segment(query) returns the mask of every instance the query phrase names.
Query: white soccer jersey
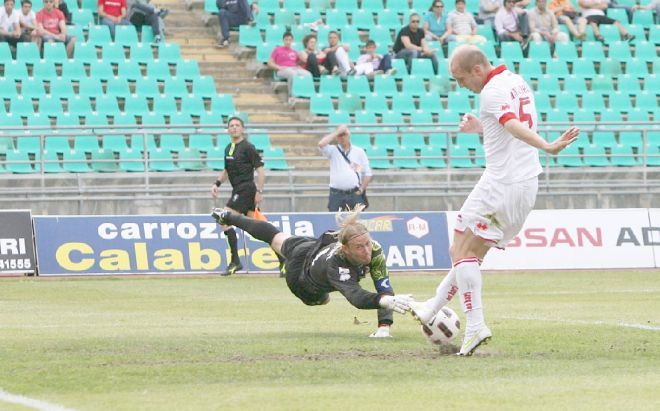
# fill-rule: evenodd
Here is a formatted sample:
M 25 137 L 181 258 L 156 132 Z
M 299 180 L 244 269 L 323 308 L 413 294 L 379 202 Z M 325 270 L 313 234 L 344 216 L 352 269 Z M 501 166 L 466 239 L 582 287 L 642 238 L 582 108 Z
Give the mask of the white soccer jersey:
M 533 93 L 531 87 L 518 75 L 507 70 L 502 64 L 489 73 L 480 95 L 480 119 L 483 129 L 484 150 L 486 161 L 486 170 L 484 174 L 503 183 L 510 183 L 522 181 L 537 176 L 542 172 L 537 149 L 514 137 L 503 126 L 509 119 L 517 119 L 536 132 L 537 126 L 537 115 Z

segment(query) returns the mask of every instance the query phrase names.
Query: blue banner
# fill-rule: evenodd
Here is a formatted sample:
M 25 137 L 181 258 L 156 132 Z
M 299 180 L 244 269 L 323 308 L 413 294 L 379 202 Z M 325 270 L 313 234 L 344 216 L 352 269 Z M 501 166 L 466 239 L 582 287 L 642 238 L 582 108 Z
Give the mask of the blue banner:
M 226 240 L 220 228 L 209 215 L 153 215 L 144 216 L 34 216 L 34 225 L 39 275 L 193 274 L 223 272 L 226 268 L 230 255 Z M 367 226 L 373 238 L 383 246 L 389 270 L 426 270 L 447 269 L 451 266 L 448 251 L 449 245 L 446 214 L 435 212 L 405 213 L 363 213 L 361 222 Z M 336 229 L 335 216 L 331 213 L 290 213 L 276 214 L 265 214 L 271 223 L 283 232 L 294 235 L 316 237 L 328 230 Z M 278 260 L 273 250 L 264 243 L 253 238 L 237 229 L 240 255 L 247 272 L 275 272 L 278 268 Z

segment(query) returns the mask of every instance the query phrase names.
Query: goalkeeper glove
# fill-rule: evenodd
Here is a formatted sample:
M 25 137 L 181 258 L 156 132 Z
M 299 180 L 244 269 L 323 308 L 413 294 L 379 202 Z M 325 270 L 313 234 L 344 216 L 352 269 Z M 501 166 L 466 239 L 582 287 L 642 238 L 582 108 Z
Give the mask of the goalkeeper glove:
M 406 294 L 393 296 L 389 295 L 383 295 L 380 299 L 379 304 L 382 308 L 391 309 L 399 313 L 403 314 L 410 309 L 409 304 L 412 300 L 412 295 Z

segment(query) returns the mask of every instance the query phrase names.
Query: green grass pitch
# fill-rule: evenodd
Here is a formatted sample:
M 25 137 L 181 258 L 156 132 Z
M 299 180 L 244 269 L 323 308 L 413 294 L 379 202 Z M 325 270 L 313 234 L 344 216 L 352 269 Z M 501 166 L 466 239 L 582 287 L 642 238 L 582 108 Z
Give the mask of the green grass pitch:
M 396 315 L 391 339 L 366 338 L 376 327 L 376 311 L 355 310 L 339 293 L 333 293 L 329 306 L 306 307 L 290 293 L 282 279 L 270 277 L 195 277 L 71 278 L 55 279 L 13 278 L 0 280 L 0 390 L 76 410 L 310 410 L 535 409 L 660 410 L 660 273 L 651 271 L 611 271 L 486 273 L 484 277 L 484 303 L 486 317 L 494 339 L 471 358 L 456 358 L 427 343 L 410 315 Z M 392 274 L 394 290 L 423 299 L 430 297 L 442 275 L 404 275 Z M 0 410 L 30 409 L 6 402 L 0 394 Z M 464 320 L 456 299 L 451 305 Z

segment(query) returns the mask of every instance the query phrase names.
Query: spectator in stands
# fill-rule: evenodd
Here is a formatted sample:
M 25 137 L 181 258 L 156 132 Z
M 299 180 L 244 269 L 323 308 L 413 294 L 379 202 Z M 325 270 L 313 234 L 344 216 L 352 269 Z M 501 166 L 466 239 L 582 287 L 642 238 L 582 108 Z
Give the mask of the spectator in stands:
M 21 29 L 21 41 L 31 41 L 33 32 L 36 28 L 36 15 L 32 8 L 32 2 L 29 0 L 23 0 L 21 10 L 19 14 L 19 21 Z
M 311 73 L 314 78 L 319 78 L 323 74 L 337 74 L 339 70 L 335 53 L 327 54 L 322 51 L 317 50 L 317 36 L 314 34 L 308 34 L 303 39 L 303 43 L 304 49 L 299 54 L 299 58 L 304 68 Z
M 492 26 L 494 23 L 495 15 L 502 6 L 502 0 L 480 0 L 479 7 L 478 17 L 482 24 L 489 24 Z
M 340 43 L 340 37 L 338 32 L 333 30 L 328 33 L 328 46 L 322 50 L 329 59 L 332 54 L 336 60 L 340 75 L 345 76 L 349 74 L 354 74 L 354 66 L 348 55 L 348 51 L 350 50 L 350 46 L 344 43 Z
M 561 42 L 565 42 L 569 41 L 568 35 L 559 30 L 558 22 L 554 14 L 547 9 L 546 4 L 546 0 L 536 0 L 536 7 L 529 11 L 528 15 L 530 30 L 530 36 L 532 41 L 540 42 L 545 40 L 552 44 L 558 41 Z
M 641 5 L 633 6 L 633 10 L 653 10 L 655 15 L 655 24 L 658 25 L 660 24 L 660 0 L 652 0 L 651 2 L 646 5 Z
M 423 26 L 425 33 L 425 39 L 428 41 L 437 41 L 444 44 L 451 33 L 447 28 L 446 21 L 447 23 L 447 15 L 444 11 L 444 4 L 439 0 L 435 0 L 431 5 L 430 9 L 425 15 Z
M 366 153 L 363 149 L 352 144 L 350 140 L 351 134 L 346 125 L 339 125 L 335 131 L 323 137 L 318 144 L 319 150 L 330 162 L 330 189 L 328 207 L 329 212 L 348 211 L 352 209 L 358 204 L 368 205 L 366 194 L 367 187 L 372 177 L 372 173 Z M 336 146 L 332 144 L 336 140 Z
M 553 11 L 558 20 L 559 23 L 565 24 L 569 31 L 573 35 L 574 39 L 581 40 L 585 40 L 587 35 L 585 31 L 587 22 L 585 18 L 581 17 L 574 6 L 571 4 L 570 0 L 551 0 L 548 6 L 549 9 Z
M 72 24 L 72 15 L 68 8 L 67 3 L 63 0 L 54 0 L 54 7 L 58 9 L 62 12 L 65 17 L 66 22 L 67 26 Z
M 293 77 L 298 76 L 310 76 L 309 72 L 299 66 L 299 60 L 297 51 L 291 48 L 293 41 L 293 35 L 289 32 L 285 32 L 283 36 L 283 45 L 275 47 L 271 53 L 268 63 L 269 67 L 276 71 L 276 76 L 287 79 L 289 94 L 290 95 Z
M 6 42 L 15 47 L 20 39 L 22 32 L 20 28 L 20 21 L 19 12 L 14 9 L 14 0 L 4 0 L 4 7 L 0 11 L 0 42 Z
M 230 40 L 230 36 L 229 31 L 231 27 L 235 27 L 249 23 L 252 19 L 252 13 L 258 13 L 258 7 L 256 3 L 254 3 L 250 6 L 247 0 L 216 0 L 216 4 L 218 8 L 218 15 L 220 27 L 220 37 L 217 46 L 219 48 L 224 48 L 229 46 Z
M 455 10 L 449 13 L 447 20 L 447 26 L 450 33 L 448 41 L 455 41 L 472 44 L 483 43 L 487 42 L 487 39 L 483 36 L 477 34 L 477 24 L 472 14 L 466 11 L 465 0 L 456 0 L 455 5 Z
M 434 50 L 429 47 L 425 39 L 425 35 L 424 30 L 420 28 L 421 19 L 419 14 L 413 12 L 409 18 L 409 24 L 401 29 L 397 35 L 393 48 L 396 58 L 404 59 L 409 73 L 412 65 L 412 59 L 417 58 L 424 58 L 432 60 L 433 71 L 437 74 L 438 66 L 437 58 Z
M 154 42 L 160 42 L 164 35 L 164 23 L 163 19 L 169 14 L 169 10 L 156 7 L 150 4 L 148 0 L 127 0 L 128 14 L 129 21 L 138 28 L 140 28 L 146 24 L 150 25 L 154 34 Z
M 68 35 L 65 17 L 61 11 L 55 7 L 54 0 L 44 0 L 44 8 L 36 13 L 37 28 L 33 33 L 33 41 L 41 48 L 42 42 L 63 42 L 66 46 L 68 57 L 73 59 L 73 51 L 76 37 Z
M 254 217 L 256 209 L 261 202 L 265 180 L 264 165 L 263 160 L 253 144 L 247 140 L 243 120 L 237 116 L 231 116 L 227 123 L 227 130 L 231 140 L 224 149 L 224 159 L 225 167 L 211 187 L 211 193 L 214 198 L 218 197 L 221 185 L 229 181 L 232 191 L 224 209 L 236 214 L 242 214 L 252 218 Z M 227 240 L 231 253 L 231 259 L 226 271 L 221 275 L 228 276 L 243 269 L 238 253 L 237 234 L 232 226 L 222 225 L 222 229 Z M 255 182 L 255 172 L 257 177 Z
M 582 10 L 582 15 L 592 27 L 596 39 L 600 41 L 604 41 L 599 29 L 600 24 L 614 24 L 617 28 L 623 40 L 632 41 L 635 36 L 629 34 L 625 28 L 620 22 L 605 15 L 605 10 L 608 8 L 609 0 L 579 0 L 579 4 Z
M 355 71 L 358 76 L 364 74 L 370 76 L 376 74 L 382 74 L 384 73 L 390 75 L 395 74 L 396 70 L 392 68 L 391 55 L 387 54 L 382 56 L 376 53 L 376 43 L 372 40 L 367 40 L 365 47 L 365 53 L 359 56 L 355 65 Z
M 127 19 L 127 7 L 126 0 L 98 0 L 98 14 L 101 19 L 101 23 L 108 26 L 114 39 L 115 27 L 117 25 L 130 25 L 129 21 Z
M 500 41 L 518 41 L 524 48 L 527 43 L 524 24 L 521 24 L 521 18 L 524 14 L 519 14 L 515 8 L 515 0 L 505 0 L 504 5 L 496 14 L 494 22 L 496 32 Z M 525 21 L 527 16 L 525 15 Z

